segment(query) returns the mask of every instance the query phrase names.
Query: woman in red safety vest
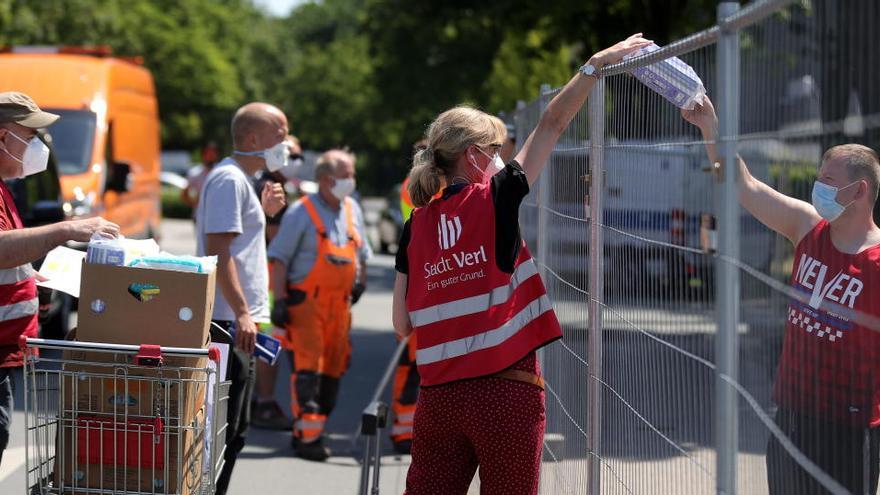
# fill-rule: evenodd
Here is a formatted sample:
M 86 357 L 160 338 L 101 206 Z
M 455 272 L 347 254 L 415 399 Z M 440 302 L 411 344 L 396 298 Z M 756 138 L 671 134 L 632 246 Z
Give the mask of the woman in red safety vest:
M 603 66 L 619 61 L 623 56 L 651 43 L 639 34 L 595 54 L 548 105 L 538 124 L 512 162 L 504 164 L 498 156 L 507 130 L 499 119 L 470 107 L 457 107 L 440 114 L 427 130 L 427 148 L 416 154 L 409 176 L 409 192 L 416 209 L 404 227 L 397 255 L 393 305 L 394 328 L 401 335 L 417 334 L 416 358 L 421 385 L 414 416 L 411 465 L 407 476 L 406 494 L 465 494 L 479 466 L 481 494 L 536 494 L 545 421 L 543 385 L 535 350 L 563 336 L 535 263 L 520 236 L 518 210 L 532 183 L 536 180 L 562 132 L 584 104 Z M 441 187 L 445 187 L 440 198 L 430 201 Z

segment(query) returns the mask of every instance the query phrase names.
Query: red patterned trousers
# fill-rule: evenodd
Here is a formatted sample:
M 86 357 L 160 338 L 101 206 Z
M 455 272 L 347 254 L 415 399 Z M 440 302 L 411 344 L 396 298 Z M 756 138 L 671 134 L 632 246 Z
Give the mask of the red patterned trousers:
M 412 463 L 407 474 L 406 495 L 466 494 L 475 472 L 479 466 L 481 495 L 527 495 L 537 493 L 541 461 L 542 443 L 545 425 L 544 392 L 539 387 L 523 382 L 494 377 L 463 381 L 420 389 L 415 415 L 412 451 Z M 533 353 L 512 367 L 538 374 L 537 363 Z

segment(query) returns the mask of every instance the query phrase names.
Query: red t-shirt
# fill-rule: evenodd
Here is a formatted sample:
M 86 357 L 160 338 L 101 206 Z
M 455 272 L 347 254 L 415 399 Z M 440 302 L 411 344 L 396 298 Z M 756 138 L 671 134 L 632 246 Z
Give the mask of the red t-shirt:
M 806 302 L 793 298 L 789 305 L 782 352 L 774 395 L 779 405 L 814 417 L 859 426 L 880 426 L 880 328 L 873 330 L 855 322 L 851 311 L 864 313 L 875 317 L 880 316 L 880 245 L 870 247 L 855 255 L 839 252 L 832 243 L 830 224 L 823 220 L 801 240 L 796 249 L 790 285 Z
M 0 367 L 8 367 L 19 366 L 23 364 L 23 357 L 18 346 L 18 338 L 23 334 L 34 338 L 38 332 L 38 316 L 35 311 L 34 314 L 17 318 L 0 321 Z M 37 297 L 37 291 L 34 278 L 30 277 L 18 282 L 0 285 L 0 311 L 12 304 L 35 301 Z M 0 231 L 5 231 L 23 228 L 21 219 L 14 203 L 13 196 L 4 183 L 0 179 Z

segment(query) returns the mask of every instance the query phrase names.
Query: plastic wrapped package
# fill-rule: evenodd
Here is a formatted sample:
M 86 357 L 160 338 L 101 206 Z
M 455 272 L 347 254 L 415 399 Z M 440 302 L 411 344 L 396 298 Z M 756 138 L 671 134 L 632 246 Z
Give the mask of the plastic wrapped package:
M 102 264 L 118 266 L 124 266 L 125 262 L 125 250 L 119 238 L 105 237 L 95 232 L 92 236 L 88 244 L 86 258 L 86 263 L 97 264 Z
M 702 81 L 692 67 L 677 57 L 671 57 L 647 66 L 634 69 L 630 72 L 644 84 L 680 108 L 691 110 L 698 104 L 702 104 L 706 91 Z M 626 60 L 657 51 L 661 47 L 652 43 L 625 57 Z
M 197 257 L 184 255 L 184 257 L 163 252 L 155 256 L 148 256 L 136 258 L 127 265 L 136 268 L 140 268 L 166 270 L 195 273 L 211 273 L 216 269 L 217 257 L 215 256 Z

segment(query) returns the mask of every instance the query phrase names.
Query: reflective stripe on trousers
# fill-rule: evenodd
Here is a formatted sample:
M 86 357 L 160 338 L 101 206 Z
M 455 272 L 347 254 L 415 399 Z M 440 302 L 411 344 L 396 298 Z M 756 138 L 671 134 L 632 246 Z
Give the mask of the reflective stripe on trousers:
M 398 436 L 408 434 L 411 439 L 413 428 L 413 424 L 405 425 L 395 424 L 391 431 L 391 436 Z
M 417 350 L 417 361 L 419 365 L 429 364 L 457 357 L 499 345 L 508 340 L 533 321 L 548 311 L 552 310 L 552 304 L 547 296 L 543 295 L 531 302 L 502 326 L 494 329 L 471 336 L 447 342 L 423 349 Z
M 537 275 L 537 269 L 533 259 L 529 259 L 517 266 L 513 273 L 509 284 L 498 287 L 487 293 L 458 300 L 440 304 L 414 311 L 409 313 L 413 327 L 425 326 L 433 323 L 466 315 L 478 313 L 488 310 L 491 306 L 506 303 L 518 286 L 533 276 Z
M 295 432 L 295 436 L 301 440 L 302 442 L 309 443 L 319 439 L 323 431 L 326 420 L 324 416 L 317 414 L 303 414 L 302 419 L 297 420 L 294 424 Z

